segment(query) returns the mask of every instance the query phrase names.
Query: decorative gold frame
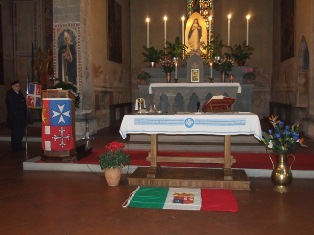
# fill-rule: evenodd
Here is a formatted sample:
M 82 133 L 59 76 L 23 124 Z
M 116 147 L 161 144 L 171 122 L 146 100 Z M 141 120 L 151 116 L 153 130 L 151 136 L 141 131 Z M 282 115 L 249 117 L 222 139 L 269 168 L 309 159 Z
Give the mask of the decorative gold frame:
M 200 73 L 199 69 L 191 69 L 191 82 L 199 82 L 200 80 Z

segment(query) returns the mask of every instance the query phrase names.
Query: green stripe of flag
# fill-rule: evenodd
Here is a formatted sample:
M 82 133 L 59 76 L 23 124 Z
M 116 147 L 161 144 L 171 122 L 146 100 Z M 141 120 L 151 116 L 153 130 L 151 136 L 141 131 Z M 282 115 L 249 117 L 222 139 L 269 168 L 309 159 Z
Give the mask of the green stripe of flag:
M 169 189 L 170 188 L 165 188 L 145 187 L 140 187 L 136 192 L 130 202 L 129 207 L 144 208 L 149 208 L 162 209 L 164 205 Z

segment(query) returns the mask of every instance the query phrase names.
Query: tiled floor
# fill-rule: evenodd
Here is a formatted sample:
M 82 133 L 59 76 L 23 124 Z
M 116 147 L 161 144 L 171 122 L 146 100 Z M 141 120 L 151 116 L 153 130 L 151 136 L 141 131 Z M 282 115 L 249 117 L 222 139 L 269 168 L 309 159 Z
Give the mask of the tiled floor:
M 123 234 L 136 235 L 147 234 L 156 235 L 191 234 L 195 235 L 212 234 L 227 235 L 262 234 L 314 234 L 314 203 L 312 202 L 314 193 L 314 180 L 302 179 L 294 179 L 291 186 L 291 192 L 287 194 L 279 194 L 272 190 L 272 181 L 268 178 L 251 178 L 252 191 L 234 191 L 239 205 L 238 213 L 161 210 L 122 208 L 123 203 L 135 188 L 127 185 L 127 176 L 124 176 L 119 187 L 107 187 L 103 175 L 92 172 L 88 173 L 42 172 L 23 171 L 22 164 L 26 157 L 25 152 L 14 154 L 10 153 L 9 142 L 0 142 L 0 233 L 5 235 L 14 234 L 22 235 L 27 234 L 57 235 L 68 234 Z M 121 140 L 117 128 L 107 128 L 97 134 L 96 138 L 92 142 L 93 148 L 99 148 L 112 139 Z M 28 143 L 28 158 L 34 157 L 41 154 L 40 143 Z

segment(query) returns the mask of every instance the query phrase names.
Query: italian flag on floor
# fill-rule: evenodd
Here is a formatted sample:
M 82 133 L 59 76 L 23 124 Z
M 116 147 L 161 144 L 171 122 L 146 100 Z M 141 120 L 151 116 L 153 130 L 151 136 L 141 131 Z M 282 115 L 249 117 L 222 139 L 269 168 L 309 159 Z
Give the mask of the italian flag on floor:
M 238 212 L 238 207 L 237 202 L 232 191 L 231 190 L 217 189 L 184 188 L 172 188 L 150 187 L 138 187 L 130 196 L 128 200 L 123 204 L 123 207 L 145 208 L 158 209 L 192 210 L 213 211 L 219 211 Z

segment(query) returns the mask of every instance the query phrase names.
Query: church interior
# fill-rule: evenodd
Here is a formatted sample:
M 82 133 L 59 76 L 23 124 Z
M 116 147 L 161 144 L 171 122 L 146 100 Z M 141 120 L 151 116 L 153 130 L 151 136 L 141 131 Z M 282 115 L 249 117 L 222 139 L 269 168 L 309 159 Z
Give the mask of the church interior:
M 90 143 L 94 149 L 102 149 L 111 141 L 128 142 L 128 146 L 145 147 L 150 140 L 134 135 L 123 140 L 119 132 L 120 125 L 125 115 L 132 113 L 145 114 L 150 112 L 138 110 L 139 98 L 145 100 L 145 108 L 165 114 L 186 113 L 199 114 L 212 96 L 225 95 L 235 99 L 231 112 L 252 113 L 258 117 L 263 131 L 268 127 L 268 116 L 277 115 L 288 124 L 302 123 L 302 134 L 308 147 L 296 149 L 297 153 L 311 157 L 314 151 L 314 95 L 311 91 L 314 86 L 314 71 L 311 58 L 314 53 L 312 42 L 314 37 L 314 1 L 303 0 L 136 0 L 0 0 L 0 97 L 0 140 L 1 144 L 0 199 L 0 234 L 102 234 L 106 231 L 116 234 L 276 234 L 311 234 L 314 230 L 312 221 L 313 205 L 311 196 L 314 191 L 313 162 L 309 163 L 306 170 L 294 170 L 291 163 L 290 168 L 295 176 L 288 193 L 273 192 L 273 184 L 269 176 L 248 173 L 251 190 L 233 190 L 239 209 L 236 213 L 224 212 L 207 212 L 126 208 L 121 206 L 136 187 L 129 185 L 130 169 L 124 170 L 118 187 L 108 187 L 101 172 L 33 171 L 23 170 L 25 160 L 44 155 L 49 159 L 49 151 L 43 151 L 41 141 L 31 141 L 41 139 L 42 123 L 42 108 L 28 108 L 28 127 L 26 133 L 26 152 L 11 153 L 10 148 L 10 130 L 7 126 L 7 113 L 5 97 L 12 81 L 19 80 L 25 97 L 29 91 L 29 84 L 39 84 L 46 98 L 55 96 L 52 90 L 64 86 L 73 90 L 65 96 L 75 98 L 73 134 L 78 144 L 85 141 L 91 135 Z M 252 50 L 242 64 L 238 63 L 232 52 L 239 45 Z M 157 49 L 162 55 L 153 65 L 148 58 L 146 49 Z M 171 137 L 169 145 L 176 152 L 188 141 Z M 238 148 L 253 153 L 257 143 L 239 143 Z M 177 56 L 169 55 L 170 47 L 177 45 L 184 49 Z M 166 73 L 166 56 L 173 65 L 168 79 Z M 204 142 L 189 144 L 193 148 L 206 149 Z M 149 74 L 145 82 L 141 83 L 139 73 Z M 253 81 L 245 79 L 253 74 Z M 216 43 L 221 43 L 217 53 Z M 191 33 L 193 27 L 199 29 Z

